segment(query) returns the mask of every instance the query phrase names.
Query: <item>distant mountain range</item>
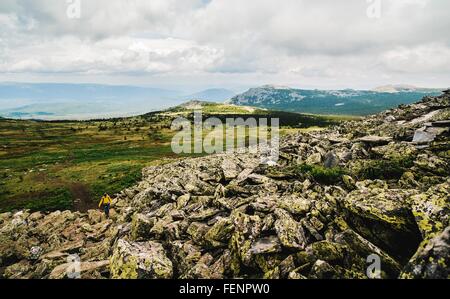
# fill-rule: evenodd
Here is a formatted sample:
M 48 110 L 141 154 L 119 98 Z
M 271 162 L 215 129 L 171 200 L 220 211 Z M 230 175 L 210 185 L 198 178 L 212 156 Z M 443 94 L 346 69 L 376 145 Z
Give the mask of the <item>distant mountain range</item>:
M 417 101 L 425 95 L 439 95 L 442 89 L 428 89 L 405 85 L 392 85 L 380 87 L 373 90 L 355 90 L 351 89 L 337 90 L 314 90 L 296 89 L 288 87 L 268 85 L 251 89 L 241 94 L 237 95 L 232 91 L 225 89 L 209 89 L 190 94 L 175 90 L 132 86 L 120 86 L 93 84 L 69 84 L 47 83 L 42 84 L 26 83 L 0 83 L 0 117 L 12 118 L 53 120 L 62 119 L 85 120 L 83 119 L 121 117 L 144 114 L 148 112 L 170 108 L 190 100 L 195 100 L 215 102 L 227 102 L 235 105 L 248 106 L 283 111 L 315 114 L 364 115 L 376 113 L 403 104 L 407 104 Z
M 250 106 L 284 111 L 320 114 L 353 115 L 365 115 L 374 114 L 397 106 L 401 104 L 409 104 L 417 101 L 426 95 L 439 95 L 443 89 L 432 89 L 420 88 L 404 85 L 392 85 L 376 88 L 373 90 L 355 90 L 351 89 L 337 90 L 310 90 L 298 89 L 282 86 L 265 85 L 261 87 L 251 89 L 241 94 L 234 97 L 228 102 L 232 104 Z
M 154 88 L 131 86 L 120 86 L 92 84 L 26 83 L 0 83 L 0 116 L 9 118 L 36 119 L 79 119 L 102 118 L 137 115 L 174 106 L 191 99 L 196 99 L 214 101 L 223 101 L 232 97 L 234 93 L 225 89 L 210 89 L 189 95 L 177 90 L 169 90 Z

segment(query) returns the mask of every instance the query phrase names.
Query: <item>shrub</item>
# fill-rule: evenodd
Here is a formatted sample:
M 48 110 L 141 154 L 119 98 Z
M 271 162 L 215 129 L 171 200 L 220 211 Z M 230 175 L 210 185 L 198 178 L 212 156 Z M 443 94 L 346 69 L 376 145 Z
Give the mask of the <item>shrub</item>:
M 389 160 L 370 160 L 364 163 L 364 164 L 357 172 L 355 176 L 362 180 L 367 179 L 375 180 L 373 179 L 399 179 L 403 174 L 406 171 L 413 166 L 413 159 L 410 157 L 403 158 L 397 158 Z
M 308 176 L 313 179 L 319 183 L 330 185 L 339 183 L 342 179 L 342 176 L 347 172 L 341 167 L 328 168 L 318 165 L 312 165 L 300 164 L 302 165 L 295 166 L 293 170 L 295 175 L 298 177 Z
M 163 139 L 163 134 L 159 131 L 155 129 L 151 129 L 148 131 L 148 135 L 150 139 L 150 140 L 155 141 L 162 141 Z

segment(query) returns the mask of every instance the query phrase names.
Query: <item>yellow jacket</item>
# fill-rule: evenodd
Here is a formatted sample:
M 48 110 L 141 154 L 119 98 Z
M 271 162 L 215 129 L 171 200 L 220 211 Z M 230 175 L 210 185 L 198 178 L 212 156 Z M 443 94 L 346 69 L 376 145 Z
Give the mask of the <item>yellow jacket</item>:
M 109 195 L 106 195 L 102 197 L 99 203 L 99 207 L 100 207 L 105 204 L 105 205 L 109 203 L 110 205 L 112 201 L 112 200 Z

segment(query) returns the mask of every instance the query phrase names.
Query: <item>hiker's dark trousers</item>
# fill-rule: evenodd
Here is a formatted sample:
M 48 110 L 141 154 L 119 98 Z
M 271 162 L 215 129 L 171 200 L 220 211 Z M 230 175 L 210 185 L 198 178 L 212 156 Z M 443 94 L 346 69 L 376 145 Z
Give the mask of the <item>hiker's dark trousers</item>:
M 104 205 L 104 210 L 106 217 L 109 217 L 110 205 L 109 203 Z

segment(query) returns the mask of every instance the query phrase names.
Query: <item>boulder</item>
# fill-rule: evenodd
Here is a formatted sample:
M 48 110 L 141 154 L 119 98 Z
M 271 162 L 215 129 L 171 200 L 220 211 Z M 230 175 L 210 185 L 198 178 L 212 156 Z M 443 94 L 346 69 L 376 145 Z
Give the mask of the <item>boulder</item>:
M 235 162 L 230 159 L 224 159 L 222 162 L 221 166 L 225 180 L 231 180 L 237 178 L 241 171 L 239 167 Z
M 397 142 L 392 142 L 386 145 L 371 148 L 371 152 L 372 152 L 386 160 L 399 159 L 404 159 L 408 157 L 413 157 L 417 152 L 416 147 L 410 143 L 406 142 L 402 142 L 396 143 Z
M 270 236 L 262 238 L 261 238 L 254 242 L 252 246 L 249 251 L 252 254 L 257 254 L 276 253 L 281 252 L 281 245 L 279 240 L 277 236 Z
M 12 215 L 12 213 L 10 212 L 6 212 L 4 213 L 0 213 L 0 224 L 3 224 L 11 219 Z
M 102 222 L 105 218 L 105 214 L 102 211 L 98 210 L 89 210 L 88 213 L 88 217 L 90 224 L 94 224 Z
M 417 192 L 413 190 L 402 190 L 380 189 L 377 188 L 373 189 L 364 189 L 356 190 L 348 194 L 343 200 L 343 205 L 346 216 L 346 221 L 361 235 L 393 256 L 401 261 L 405 262 L 411 257 L 422 240 L 421 235 L 409 206 L 406 201 L 411 196 Z
M 27 220 L 31 222 L 35 222 L 38 221 L 44 217 L 44 214 L 42 212 L 38 211 L 36 212 L 35 212 L 31 214 L 30 215 L 27 219 Z
M 372 146 L 381 145 L 387 144 L 393 140 L 393 138 L 391 137 L 368 135 L 370 136 L 365 136 L 357 139 L 356 141 L 364 143 Z
M 295 263 L 295 259 L 293 255 L 290 255 L 282 261 L 279 265 L 278 268 L 279 266 L 280 277 L 284 279 L 287 278 L 288 278 L 289 274 L 290 273 L 295 270 L 296 266 Z
M 338 274 L 336 270 L 328 263 L 325 261 L 321 260 L 317 260 L 313 265 L 309 274 L 308 278 L 315 279 L 331 279 L 338 278 Z
M 306 244 L 306 240 L 304 231 L 300 224 L 293 219 L 289 213 L 282 209 L 276 209 L 275 212 L 277 219 L 274 224 L 275 230 L 282 245 L 287 248 L 292 249 L 303 249 Z
M 58 246 L 58 249 L 60 252 L 75 253 L 79 252 L 80 249 L 84 247 L 86 241 L 82 239 L 80 239 L 78 240 L 65 242 L 60 246 Z
M 191 197 L 190 194 L 185 194 L 179 197 L 178 196 L 176 208 L 179 209 L 183 209 L 188 203 Z
M 189 217 L 188 217 L 190 221 L 204 221 L 209 219 L 221 212 L 221 210 L 216 208 L 205 208 L 194 212 L 193 211 Z
M 7 266 L 16 263 L 25 258 L 26 254 L 26 247 L 15 240 L 12 235 L 8 235 L 4 233 L 0 233 L 0 267 Z
M 418 250 L 411 259 L 402 271 L 400 277 L 407 279 L 448 279 L 450 274 L 450 226 L 430 240 L 425 240 L 420 246 Z
M 250 252 L 253 243 L 257 240 L 261 233 L 263 224 L 261 218 L 257 215 L 248 215 L 241 212 L 235 212 L 231 215 L 234 226 L 234 230 L 229 243 L 229 247 L 231 255 L 231 271 L 236 275 L 240 272 L 241 264 L 247 266 L 251 265 L 253 256 Z
M 214 277 L 214 273 L 211 268 L 214 259 L 211 254 L 207 253 L 200 257 L 200 258 L 196 264 L 191 268 L 188 270 L 186 274 L 182 276 L 182 279 L 211 279 Z M 220 272 L 216 274 L 220 275 Z
M 136 242 L 130 243 L 122 239 L 119 239 L 110 260 L 110 264 L 111 278 L 128 279 L 170 279 L 173 275 L 173 266 L 164 249 L 161 244 L 153 241 L 141 242 Z
M 320 164 L 322 161 L 322 155 L 319 153 L 315 153 L 309 156 L 308 157 L 305 162 L 307 165 L 311 165 Z
M 324 163 L 324 167 L 328 168 L 332 168 L 338 166 L 340 162 L 339 158 L 338 157 L 334 152 L 330 151 L 325 155 L 323 165 Z
M 356 183 L 354 179 L 350 176 L 348 175 L 343 175 L 342 178 L 342 180 L 345 186 L 348 190 L 354 190 L 356 187 Z
M 30 272 L 32 268 L 32 266 L 29 261 L 25 260 L 23 260 L 19 262 L 9 266 L 4 269 L 3 277 L 7 278 L 8 279 L 17 279 L 30 278 Z
M 310 210 L 311 206 L 311 202 L 307 199 L 297 196 L 287 196 L 279 199 L 279 207 L 295 215 L 304 215 Z
M 165 216 L 165 217 L 155 220 L 155 222 L 150 231 L 150 233 L 152 236 L 156 236 L 157 238 L 161 238 L 164 236 L 168 226 L 172 223 L 173 223 L 173 218 L 170 216 Z
M 109 258 L 110 252 L 112 248 L 113 239 L 107 238 L 106 239 L 100 242 L 89 244 L 82 248 L 80 251 L 81 254 L 80 257 L 82 261 L 94 261 L 105 260 Z
M 155 219 L 150 218 L 146 215 L 140 213 L 136 213 L 132 218 L 131 227 L 131 236 L 133 240 L 137 241 L 144 240 L 150 236 L 150 232 L 153 227 L 155 223 Z
M 400 184 L 398 185 L 404 188 L 416 188 L 420 187 L 420 184 L 417 182 L 415 178 L 414 173 L 408 171 L 403 174 L 398 183 Z
M 359 271 L 363 276 L 367 278 L 366 274 L 367 266 L 367 258 L 371 255 L 375 254 L 380 258 L 381 264 L 381 278 L 395 278 L 399 275 L 401 268 L 401 264 L 381 249 L 376 246 L 351 229 L 348 228 L 335 236 L 334 241 L 346 247 L 348 253 L 345 257 L 344 266 L 350 267 Z
M 413 139 L 413 143 L 418 144 L 425 144 L 433 142 L 436 138 L 444 133 L 449 131 L 449 128 L 441 127 L 432 127 L 434 126 L 428 127 L 426 126 L 422 128 L 417 130 L 416 129 Z
M 433 234 L 440 232 L 446 227 L 450 225 L 450 179 L 446 182 L 429 188 L 426 192 L 414 195 L 410 199 L 412 207 L 412 211 L 423 238 L 428 238 L 433 236 Z
M 346 246 L 341 244 L 328 241 L 322 241 L 313 243 L 304 250 L 315 259 L 318 259 L 329 262 L 335 262 L 342 261 L 347 254 L 348 251 Z
M 200 259 L 202 255 L 202 251 L 200 246 L 195 245 L 192 241 L 187 241 L 185 242 L 177 240 L 170 243 L 170 253 L 173 258 L 172 262 L 177 271 L 181 273 L 187 273 L 191 268 L 195 266 Z
M 199 222 L 192 222 L 187 229 L 187 233 L 190 237 L 191 240 L 196 244 L 202 246 L 206 246 L 209 242 L 206 241 L 205 238 L 206 235 L 210 229 L 210 228 L 207 224 Z
M 234 226 L 232 220 L 229 218 L 219 218 L 215 224 L 206 232 L 205 239 L 209 243 L 211 247 L 222 247 L 226 245 L 231 237 L 232 233 L 234 230 Z

